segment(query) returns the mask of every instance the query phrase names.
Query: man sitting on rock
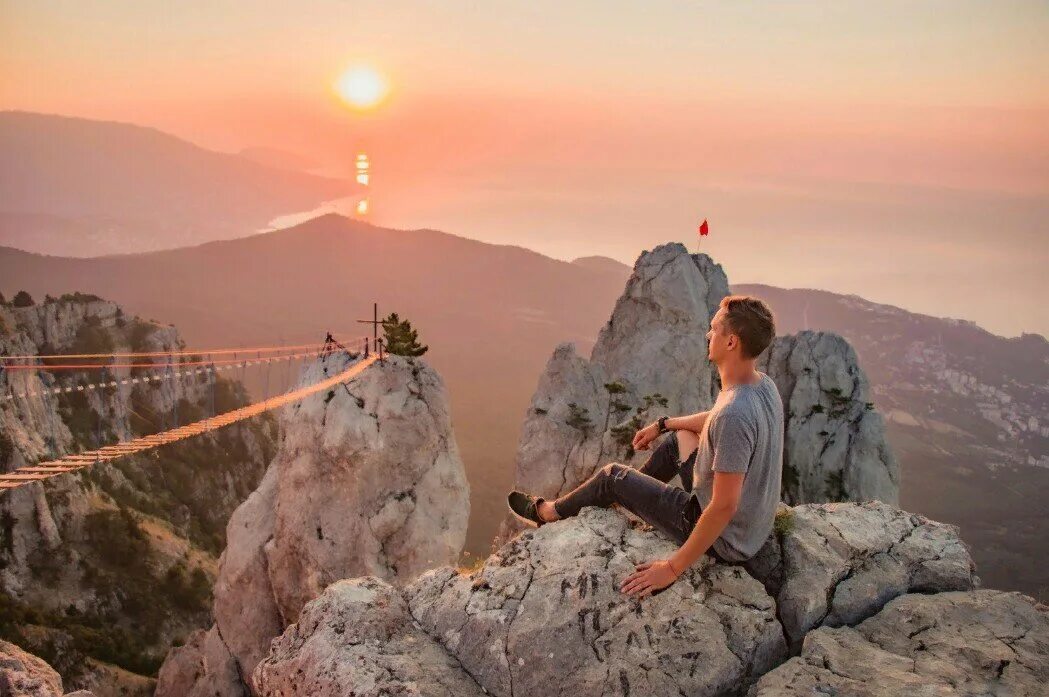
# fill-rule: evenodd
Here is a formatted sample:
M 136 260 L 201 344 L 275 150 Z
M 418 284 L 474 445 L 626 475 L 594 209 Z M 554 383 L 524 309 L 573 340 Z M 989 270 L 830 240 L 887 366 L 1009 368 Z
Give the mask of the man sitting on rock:
M 639 470 L 615 462 L 604 466 L 577 488 L 551 502 L 516 490 L 507 497 L 511 511 L 536 526 L 577 514 L 582 507 L 621 505 L 681 545 L 669 558 L 641 564 L 622 582 L 621 591 L 641 598 L 668 586 L 705 553 L 726 562 L 743 562 L 756 554 L 770 534 L 780 497 L 784 427 L 783 404 L 773 379 L 756 369 L 756 360 L 775 337 L 774 317 L 765 302 L 750 296 L 724 297 L 707 333 L 709 359 L 717 366 L 722 389 L 710 411 L 672 418 L 664 416 L 635 433 L 633 449 L 646 451 L 660 434 L 673 430 L 676 436 L 665 438 Z M 684 489 L 666 483 L 679 473 Z M 690 453 L 682 462 L 681 453 Z

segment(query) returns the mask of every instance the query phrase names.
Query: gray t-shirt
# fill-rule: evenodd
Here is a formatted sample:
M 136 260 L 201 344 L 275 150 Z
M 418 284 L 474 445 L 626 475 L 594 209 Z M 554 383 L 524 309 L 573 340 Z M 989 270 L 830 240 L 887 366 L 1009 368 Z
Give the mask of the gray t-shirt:
M 709 505 L 712 497 L 713 471 L 746 473 L 738 507 L 735 514 L 712 546 L 725 560 L 743 561 L 755 555 L 766 541 L 771 531 L 780 498 L 784 431 L 784 418 L 782 401 L 774 381 L 766 374 L 759 371 L 760 379 L 753 383 L 735 385 L 719 394 L 710 412 L 701 434 L 693 472 L 693 495 L 697 497 L 703 510 Z

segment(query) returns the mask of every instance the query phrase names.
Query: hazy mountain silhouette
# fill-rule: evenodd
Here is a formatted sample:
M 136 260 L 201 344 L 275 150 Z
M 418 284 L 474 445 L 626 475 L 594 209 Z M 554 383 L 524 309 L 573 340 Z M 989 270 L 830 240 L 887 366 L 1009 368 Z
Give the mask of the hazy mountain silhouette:
M 266 166 L 244 156 L 210 151 L 153 129 L 127 124 L 41 114 L 0 111 L 0 167 L 6 174 L 0 181 L 0 244 L 49 254 L 83 256 L 170 248 L 241 235 L 262 227 L 277 215 L 313 208 L 322 201 L 348 194 L 349 183 Z
M 237 154 L 259 164 L 269 167 L 300 172 L 307 172 L 317 169 L 321 164 L 306 156 L 277 148 L 259 146 L 241 149 Z

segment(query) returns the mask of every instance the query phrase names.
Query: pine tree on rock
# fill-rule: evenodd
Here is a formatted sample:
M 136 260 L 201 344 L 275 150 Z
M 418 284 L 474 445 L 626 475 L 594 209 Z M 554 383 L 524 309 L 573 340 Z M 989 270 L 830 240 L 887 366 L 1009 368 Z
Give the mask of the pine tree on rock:
M 35 304 L 33 299 L 28 292 L 21 290 L 13 297 L 12 305 L 19 308 L 24 307 L 29 307 Z
M 423 355 L 428 349 L 428 345 L 420 345 L 417 340 L 418 336 L 417 330 L 412 329 L 410 321 L 400 319 L 397 313 L 392 313 L 381 321 L 384 332 L 384 341 L 385 349 L 391 354 L 413 357 Z

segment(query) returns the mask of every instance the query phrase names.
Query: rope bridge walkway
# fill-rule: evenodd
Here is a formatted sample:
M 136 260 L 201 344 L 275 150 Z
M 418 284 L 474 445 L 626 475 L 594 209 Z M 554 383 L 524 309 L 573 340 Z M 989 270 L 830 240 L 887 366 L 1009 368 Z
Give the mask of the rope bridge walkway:
M 234 349 L 126 354 L 84 354 L 57 356 L 6 356 L 5 360 L 34 360 L 33 364 L 2 366 L 6 370 L 84 370 L 134 367 L 138 368 L 167 369 L 165 374 L 106 381 L 72 387 L 47 388 L 37 392 L 27 391 L 6 396 L 8 400 L 16 396 L 22 398 L 41 393 L 57 393 L 90 390 L 201 373 L 205 374 L 228 369 L 316 355 L 327 355 L 337 350 L 355 352 L 329 335 L 323 344 L 257 349 Z M 383 359 L 382 339 L 374 340 L 375 350 L 369 351 L 369 339 L 365 338 L 350 342 L 350 346 L 363 351 L 363 357 L 341 373 L 310 385 L 227 412 L 169 430 L 27 466 L 0 475 L 0 493 L 12 489 L 59 475 L 80 470 L 94 464 L 149 450 L 235 423 L 300 400 L 306 397 L 352 379 L 373 363 Z M 226 359 L 214 361 L 191 361 L 183 363 L 120 363 L 76 365 L 44 365 L 34 363 L 41 359 L 84 359 L 120 356 L 129 359 L 149 357 L 170 357 L 237 354 L 256 353 L 251 359 Z M 262 357 L 262 353 L 290 349 L 297 352 L 287 355 Z M 313 351 L 300 351 L 307 347 Z

